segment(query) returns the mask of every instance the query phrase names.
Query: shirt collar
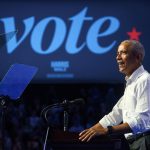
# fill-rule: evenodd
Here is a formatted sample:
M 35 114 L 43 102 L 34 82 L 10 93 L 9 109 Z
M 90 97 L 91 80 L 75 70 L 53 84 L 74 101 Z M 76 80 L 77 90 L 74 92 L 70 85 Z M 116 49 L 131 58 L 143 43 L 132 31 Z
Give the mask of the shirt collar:
M 140 66 L 140 67 L 135 70 L 129 78 L 126 76 L 125 79 L 127 83 L 130 83 L 134 81 L 145 71 L 143 65 Z

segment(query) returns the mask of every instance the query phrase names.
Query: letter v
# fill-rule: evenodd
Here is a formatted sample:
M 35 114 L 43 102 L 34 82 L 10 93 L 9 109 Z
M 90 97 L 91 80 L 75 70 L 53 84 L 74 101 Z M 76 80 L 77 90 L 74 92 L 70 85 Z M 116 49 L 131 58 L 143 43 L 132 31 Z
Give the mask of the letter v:
M 9 54 L 13 52 L 26 37 L 28 35 L 32 28 L 34 23 L 34 19 L 35 21 L 34 17 L 29 17 L 31 18 L 26 19 L 23 21 L 25 25 L 25 30 L 21 38 L 17 41 L 16 35 L 14 35 L 12 39 L 6 43 L 7 49 L 7 51 Z M 4 28 L 6 33 L 11 32 L 16 30 L 15 27 L 15 22 L 14 17 L 8 17 L 10 18 L 6 18 L 0 19 L 0 22 L 1 20 L 4 24 Z

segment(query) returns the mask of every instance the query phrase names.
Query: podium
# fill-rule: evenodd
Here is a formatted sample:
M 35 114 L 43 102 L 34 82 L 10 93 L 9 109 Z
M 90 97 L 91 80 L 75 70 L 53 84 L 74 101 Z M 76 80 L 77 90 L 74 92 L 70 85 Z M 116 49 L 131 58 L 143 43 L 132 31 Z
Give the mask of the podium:
M 123 150 L 124 148 L 123 149 L 122 139 L 120 138 L 107 137 L 101 136 L 97 137 L 89 142 L 82 142 L 78 140 L 78 134 L 80 133 L 76 133 L 64 131 L 60 131 L 56 130 L 51 133 L 50 142 L 50 143 L 52 150 L 63 150 L 61 149 L 68 150 Z

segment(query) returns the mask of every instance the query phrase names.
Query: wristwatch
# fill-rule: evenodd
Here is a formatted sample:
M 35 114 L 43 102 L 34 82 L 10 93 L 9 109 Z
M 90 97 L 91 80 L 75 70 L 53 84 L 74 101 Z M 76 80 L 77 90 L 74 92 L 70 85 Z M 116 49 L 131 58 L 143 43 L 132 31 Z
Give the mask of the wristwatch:
M 113 133 L 113 129 L 112 126 L 107 126 L 108 131 L 108 135 Z

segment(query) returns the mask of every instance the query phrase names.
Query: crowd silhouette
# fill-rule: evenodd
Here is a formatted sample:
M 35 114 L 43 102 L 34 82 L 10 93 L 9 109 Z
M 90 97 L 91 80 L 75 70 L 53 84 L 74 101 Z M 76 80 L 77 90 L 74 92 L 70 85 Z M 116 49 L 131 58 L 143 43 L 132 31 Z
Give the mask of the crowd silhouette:
M 20 100 L 16 101 L 9 101 L 5 113 L 5 119 L 3 123 L 5 133 L 3 138 L 1 132 L 0 133 L 1 140 L 3 139 L 5 143 L 5 150 L 38 150 L 42 149 L 45 134 L 47 126 L 48 125 L 55 129 L 63 130 L 63 109 L 58 107 L 50 110 L 47 115 L 48 121 L 47 123 L 42 116 L 41 118 L 41 112 L 46 106 L 57 103 L 61 103 L 64 100 L 72 100 L 78 98 L 82 98 L 86 101 L 84 105 L 73 105 L 68 108 L 69 116 L 68 132 L 79 132 L 86 128 L 90 127 L 96 123 L 102 116 L 110 111 L 118 99 L 122 94 L 123 88 L 123 84 L 85 84 L 81 85 L 77 84 L 59 85 L 45 85 L 31 84 L 26 90 L 23 94 Z

